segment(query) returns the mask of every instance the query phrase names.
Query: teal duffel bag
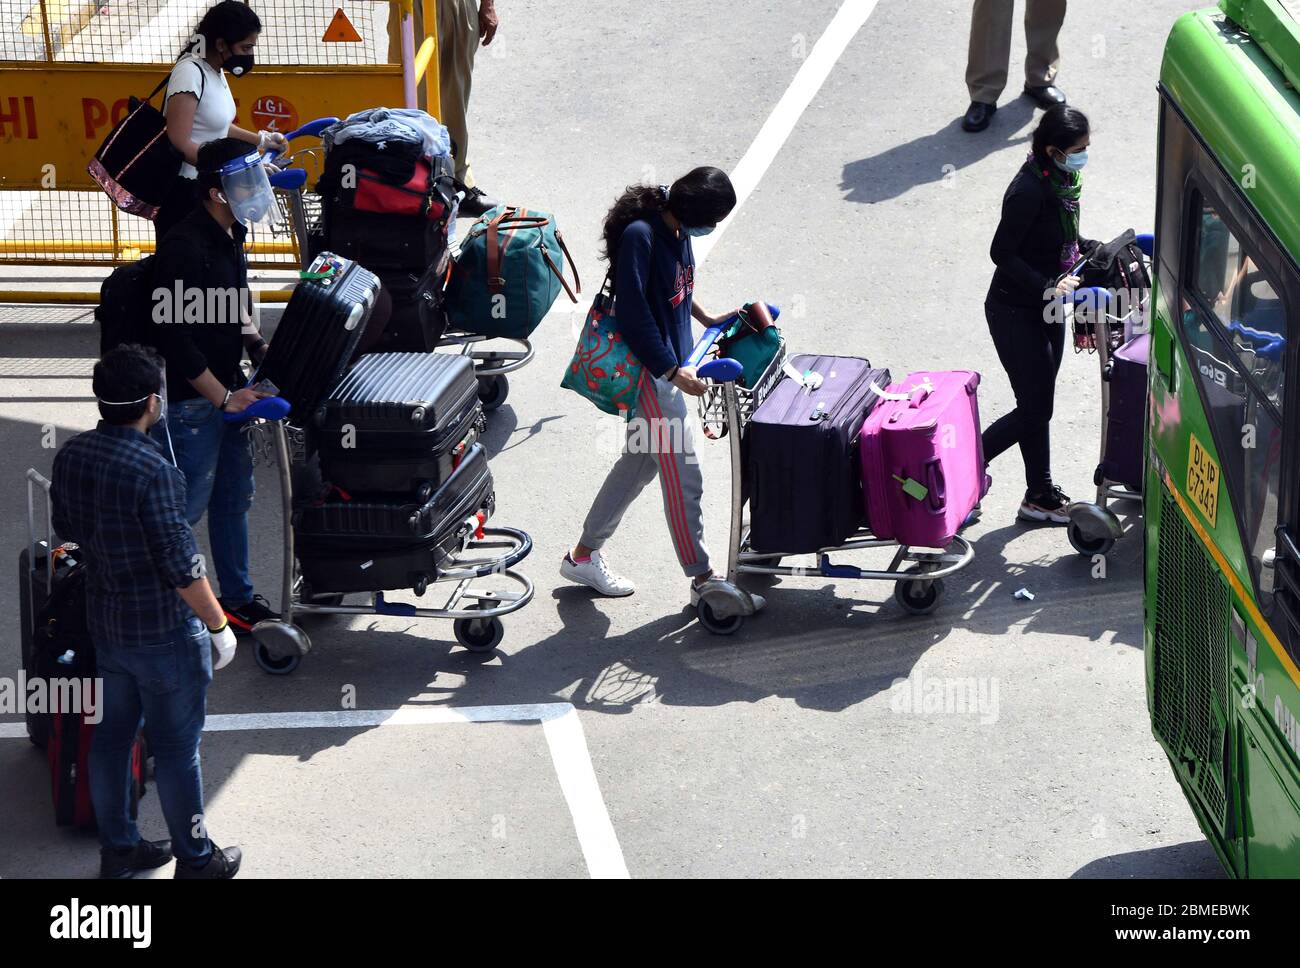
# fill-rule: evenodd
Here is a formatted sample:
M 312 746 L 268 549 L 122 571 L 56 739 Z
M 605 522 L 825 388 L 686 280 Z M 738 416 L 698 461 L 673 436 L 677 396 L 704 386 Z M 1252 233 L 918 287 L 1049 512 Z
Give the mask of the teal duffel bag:
M 451 271 L 446 294 L 447 321 L 452 329 L 494 337 L 527 338 L 549 311 L 562 289 L 576 305 L 581 289 L 577 271 L 551 214 L 508 206 L 499 206 L 486 212 L 468 231 Z M 562 272 L 565 258 L 573 272 L 575 285 L 571 289 Z

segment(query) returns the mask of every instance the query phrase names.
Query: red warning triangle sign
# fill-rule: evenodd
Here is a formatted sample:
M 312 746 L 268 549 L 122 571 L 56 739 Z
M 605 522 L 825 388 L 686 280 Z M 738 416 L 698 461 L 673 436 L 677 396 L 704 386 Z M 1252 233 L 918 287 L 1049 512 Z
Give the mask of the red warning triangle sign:
M 338 8 L 326 30 L 322 38 L 323 42 L 360 42 L 362 38 L 341 8 Z

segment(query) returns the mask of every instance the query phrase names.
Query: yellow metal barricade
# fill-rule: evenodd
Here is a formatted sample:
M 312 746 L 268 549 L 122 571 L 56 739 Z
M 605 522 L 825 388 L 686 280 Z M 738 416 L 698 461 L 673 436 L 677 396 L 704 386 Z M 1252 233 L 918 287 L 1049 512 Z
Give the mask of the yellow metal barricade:
M 0 266 L 115 266 L 153 251 L 153 223 L 118 211 L 88 175 L 85 167 L 113 126 L 126 114 L 130 98 L 146 96 L 171 68 L 211 0 L 0 0 Z M 257 0 L 255 7 L 263 27 L 256 50 L 257 68 L 242 78 L 228 77 L 237 108 L 236 125 L 251 130 L 266 128 L 286 132 L 316 117 L 345 116 L 368 107 L 411 105 L 412 91 L 431 114 L 439 114 L 435 0 L 420 0 L 425 37 L 415 38 L 413 0 Z M 300 259 L 298 240 L 285 228 L 273 233 L 259 229 L 249 249 L 251 267 L 294 267 Z M 98 293 L 38 292 L 0 289 L 0 302 L 96 302 Z M 325 42 L 321 38 L 340 9 L 362 37 L 360 42 Z M 308 165 L 313 185 L 320 165 Z

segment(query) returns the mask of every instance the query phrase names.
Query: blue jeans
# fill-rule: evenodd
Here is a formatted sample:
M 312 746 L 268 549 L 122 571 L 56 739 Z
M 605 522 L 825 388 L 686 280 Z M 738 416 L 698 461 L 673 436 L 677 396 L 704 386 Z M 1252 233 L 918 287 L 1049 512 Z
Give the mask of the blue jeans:
M 93 735 L 90 759 L 90 791 L 103 848 L 131 849 L 142 838 L 129 813 L 131 747 L 143 721 L 149 753 L 155 758 L 155 784 L 178 861 L 200 866 L 213 850 L 202 823 L 204 810 L 199 744 L 205 718 L 207 689 L 212 680 L 211 639 L 201 620 L 193 616 L 164 640 L 126 647 L 95 641 L 99 675 L 103 682 L 101 698 L 102 718 Z
M 251 457 L 239 424 L 228 424 L 214 405 L 200 397 L 170 405 L 165 419 L 177 465 L 186 478 L 187 500 L 185 514 L 192 527 L 196 525 L 207 510 L 209 538 L 216 578 L 224 604 L 236 607 L 252 602 L 254 591 L 249 574 L 248 527 L 247 518 L 255 490 Z M 164 424 L 161 420 L 152 431 L 166 452 Z

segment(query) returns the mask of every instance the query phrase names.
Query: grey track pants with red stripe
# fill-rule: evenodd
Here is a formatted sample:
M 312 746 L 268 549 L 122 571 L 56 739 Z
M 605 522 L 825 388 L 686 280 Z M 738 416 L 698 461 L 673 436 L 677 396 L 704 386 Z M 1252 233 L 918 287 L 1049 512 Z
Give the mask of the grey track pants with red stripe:
M 582 544 L 598 550 L 615 531 L 627 509 L 650 481 L 659 476 L 669 532 L 681 567 L 687 576 L 693 577 L 710 573 L 709 556 L 703 542 L 702 475 L 696 452 L 696 424 L 686 396 L 669 382 L 643 374 L 637 416 L 628 422 L 622 454 L 609 473 L 595 499 L 583 526 Z

